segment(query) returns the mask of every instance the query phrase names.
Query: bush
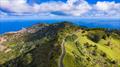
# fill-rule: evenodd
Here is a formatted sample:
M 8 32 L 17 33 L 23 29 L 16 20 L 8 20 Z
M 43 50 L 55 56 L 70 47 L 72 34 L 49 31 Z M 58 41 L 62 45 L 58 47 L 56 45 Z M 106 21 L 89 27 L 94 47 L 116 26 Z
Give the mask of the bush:
M 104 45 L 108 46 L 112 45 L 110 41 L 108 41 L 107 44 Z
M 95 34 L 88 34 L 87 37 L 94 42 L 97 43 L 101 38 L 99 35 Z
M 96 49 L 98 48 L 97 45 L 92 46 Z
M 92 53 L 92 55 L 97 56 L 97 54 L 96 50 L 93 50 Z
M 82 31 L 82 33 L 85 33 L 85 31 Z
M 73 41 L 78 38 L 74 33 L 72 36 L 67 36 L 65 40 L 68 41 Z
M 23 62 L 26 66 L 26 64 L 30 64 L 32 62 L 33 58 L 32 59 L 32 54 L 29 54 L 29 53 L 23 57 Z
M 74 40 L 78 38 L 77 35 L 73 34 L 72 37 L 73 41 Z
M 88 42 L 84 43 L 85 48 L 89 48 L 90 46 Z
M 112 64 L 116 64 L 117 62 L 114 60 L 111 61 Z
M 106 40 L 106 35 L 104 35 L 103 34 L 102 39 Z
M 101 51 L 101 56 L 104 57 L 108 56 L 105 54 L 107 53 L 102 52 Z
M 75 43 L 78 48 L 80 44 L 79 41 L 75 41 L 77 42 Z
M 88 60 L 86 61 L 91 61 L 90 57 L 85 58 Z

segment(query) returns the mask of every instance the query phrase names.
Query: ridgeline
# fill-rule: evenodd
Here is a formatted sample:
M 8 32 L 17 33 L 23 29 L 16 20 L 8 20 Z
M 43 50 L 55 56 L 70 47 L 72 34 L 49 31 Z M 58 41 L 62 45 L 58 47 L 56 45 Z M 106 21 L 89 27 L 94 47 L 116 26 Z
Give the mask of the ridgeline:
M 100 28 L 94 28 L 92 29 L 84 27 L 80 27 L 68 22 L 60 22 L 62 23 L 48 24 L 38 24 L 31 26 L 33 27 L 26 28 L 16 32 L 11 32 L 3 34 L 0 37 L 0 67 L 119 67 L 120 65 L 120 30 L 112 30 Z

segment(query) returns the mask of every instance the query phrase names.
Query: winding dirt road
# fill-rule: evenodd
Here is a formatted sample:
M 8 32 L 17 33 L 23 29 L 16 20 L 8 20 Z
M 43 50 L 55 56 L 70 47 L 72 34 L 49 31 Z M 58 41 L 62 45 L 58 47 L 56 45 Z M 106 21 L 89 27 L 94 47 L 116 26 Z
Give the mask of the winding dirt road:
M 57 67 L 64 67 L 63 60 L 66 52 L 65 47 L 64 43 L 65 45 L 65 40 L 67 36 L 72 35 L 77 32 L 79 32 L 79 30 L 75 32 L 67 35 L 63 40 L 61 44 L 62 53 L 61 54 L 59 60 L 59 65 L 58 63 L 59 66 Z M 74 41 L 76 42 L 78 39 L 78 38 Z
M 61 45 L 62 51 L 62 52 L 60 56 L 59 63 L 59 67 L 64 67 L 63 61 L 65 54 L 66 53 L 64 43 L 65 45 L 65 40 L 64 38 Z

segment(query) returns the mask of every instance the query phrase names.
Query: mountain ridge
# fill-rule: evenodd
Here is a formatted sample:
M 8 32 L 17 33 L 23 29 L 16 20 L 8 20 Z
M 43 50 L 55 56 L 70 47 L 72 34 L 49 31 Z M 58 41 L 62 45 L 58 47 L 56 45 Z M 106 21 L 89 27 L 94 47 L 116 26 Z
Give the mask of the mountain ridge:
M 33 25 L 32 27 L 21 30 L 14 33 L 7 33 L 3 35 L 1 35 L 1 39 L 3 39 L 3 42 L 0 43 L 1 46 L 6 48 L 0 51 L 1 56 L 0 57 L 0 66 L 3 67 L 46 67 L 77 67 L 81 66 L 86 67 L 94 67 L 99 66 L 97 67 L 113 66 L 115 67 L 120 66 L 120 58 L 118 54 L 120 53 L 119 49 L 120 47 L 120 37 L 119 30 L 112 30 L 110 31 L 106 29 L 94 29 L 96 28 L 91 29 L 82 27 L 76 26 L 74 24 L 67 22 L 61 22 L 63 23 L 47 24 L 41 24 Z M 102 59 L 102 60 L 99 59 L 103 58 Z

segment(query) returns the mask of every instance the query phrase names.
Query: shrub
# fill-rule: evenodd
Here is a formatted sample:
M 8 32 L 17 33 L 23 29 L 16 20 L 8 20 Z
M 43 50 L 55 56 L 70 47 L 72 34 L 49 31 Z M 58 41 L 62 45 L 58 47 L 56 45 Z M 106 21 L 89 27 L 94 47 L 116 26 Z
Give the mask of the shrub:
M 74 40 L 78 38 L 77 35 L 73 34 L 72 37 L 73 41 Z
M 102 39 L 106 40 L 106 35 L 104 35 L 103 34 Z
M 111 64 L 116 64 L 118 62 L 116 61 L 111 59 L 107 59 L 107 61 Z
M 72 40 L 71 36 L 67 36 L 65 40 L 66 41 L 72 41 Z
M 117 62 L 114 60 L 111 61 L 112 64 L 116 64 Z
M 89 48 L 90 46 L 88 42 L 84 43 L 85 48 Z
M 98 48 L 97 45 L 92 46 L 96 49 Z
M 32 54 L 29 54 L 29 53 L 23 57 L 23 63 L 26 64 L 30 64 L 32 62 L 33 58 L 32 59 Z
M 109 40 L 106 45 L 105 43 L 106 46 L 110 46 L 111 44 L 111 42 Z
M 106 57 L 107 56 L 105 52 L 101 51 L 100 54 L 102 57 Z
M 88 60 L 86 61 L 91 61 L 90 57 L 85 58 Z
M 94 42 L 97 43 L 101 38 L 99 35 L 95 34 L 88 34 L 87 37 Z
M 75 41 L 77 42 L 75 43 L 78 48 L 80 44 L 79 41 Z
M 85 31 L 82 31 L 82 33 L 85 33 Z
M 78 38 L 74 33 L 72 36 L 67 36 L 65 40 L 68 41 L 73 41 Z
M 97 53 L 94 49 L 92 52 L 92 55 L 97 56 Z

